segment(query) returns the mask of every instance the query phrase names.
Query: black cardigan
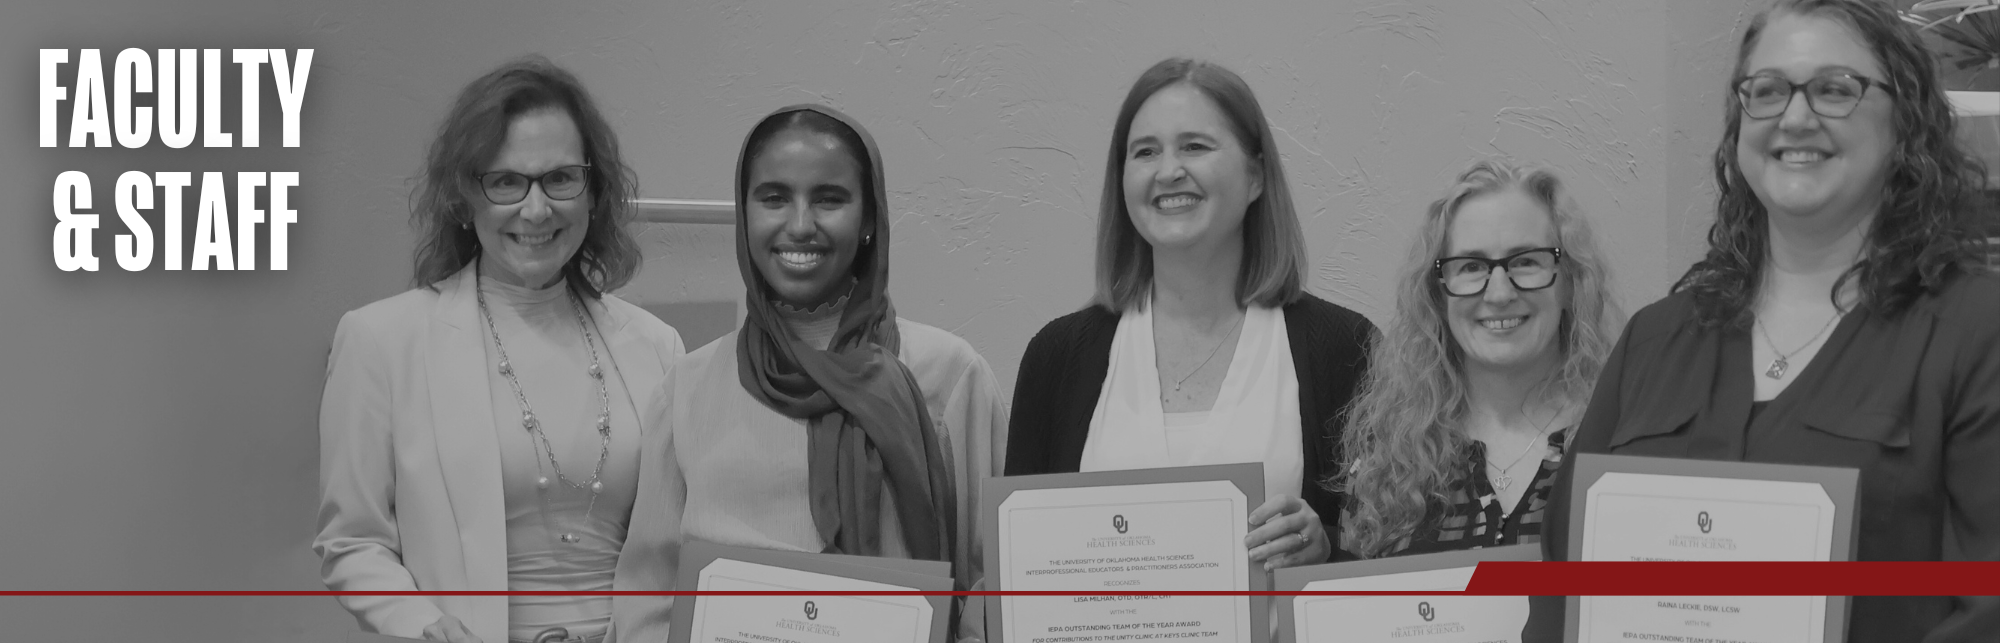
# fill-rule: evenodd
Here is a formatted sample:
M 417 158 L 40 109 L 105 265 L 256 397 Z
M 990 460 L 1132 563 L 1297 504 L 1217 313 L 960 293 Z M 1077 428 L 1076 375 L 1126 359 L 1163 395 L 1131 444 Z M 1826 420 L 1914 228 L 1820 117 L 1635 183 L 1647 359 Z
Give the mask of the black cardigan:
M 1107 374 L 1110 350 L 1120 316 L 1095 305 L 1049 322 L 1030 342 L 1020 364 L 1010 416 L 1005 476 L 1078 472 L 1090 422 Z M 1338 469 L 1340 436 L 1345 423 L 1344 413 L 1366 371 L 1369 345 L 1378 333 L 1366 317 L 1308 294 L 1283 309 L 1298 386 L 1304 460 L 1303 484 L 1299 494 L 1318 514 L 1330 537 L 1335 534 L 1341 499 L 1322 483 Z

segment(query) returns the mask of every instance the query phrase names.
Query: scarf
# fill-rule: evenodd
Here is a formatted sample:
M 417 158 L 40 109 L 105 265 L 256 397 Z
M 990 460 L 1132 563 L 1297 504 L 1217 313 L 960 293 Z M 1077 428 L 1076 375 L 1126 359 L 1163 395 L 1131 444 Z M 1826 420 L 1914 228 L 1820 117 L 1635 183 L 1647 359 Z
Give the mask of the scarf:
M 856 122 L 838 111 L 813 104 L 781 108 L 758 123 L 799 111 L 815 111 L 849 126 L 864 143 L 871 183 L 873 242 L 860 250 L 852 267 L 853 288 L 833 339 L 824 352 L 809 347 L 786 327 L 775 306 L 771 289 L 750 257 L 746 215 L 749 165 L 755 152 L 746 138 L 736 172 L 737 258 L 745 285 L 747 316 L 738 335 L 737 354 L 741 384 L 752 397 L 785 416 L 807 420 L 809 496 L 816 528 L 829 553 L 881 556 L 882 490 L 886 481 L 911 556 L 921 559 L 948 560 L 955 537 L 956 506 L 951 466 L 933 427 L 919 384 L 897 356 L 901 348 L 895 314 L 887 293 L 889 227 L 881 159 L 872 137 Z

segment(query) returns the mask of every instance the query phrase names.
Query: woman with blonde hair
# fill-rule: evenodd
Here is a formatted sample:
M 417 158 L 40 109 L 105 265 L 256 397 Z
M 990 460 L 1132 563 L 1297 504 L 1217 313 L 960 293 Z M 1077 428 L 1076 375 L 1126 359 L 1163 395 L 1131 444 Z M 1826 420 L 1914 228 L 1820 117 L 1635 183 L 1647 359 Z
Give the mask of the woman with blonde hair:
M 1445 197 L 1432 203 L 1399 278 L 1396 318 L 1372 352 L 1371 371 L 1356 402 L 1342 444 L 1348 463 L 1338 485 L 1347 496 L 1339 544 L 1344 557 L 1372 558 L 1536 542 L 1552 484 L 1568 439 L 1608 352 L 1618 324 L 1592 234 L 1552 172 L 1485 160 L 1463 172 Z

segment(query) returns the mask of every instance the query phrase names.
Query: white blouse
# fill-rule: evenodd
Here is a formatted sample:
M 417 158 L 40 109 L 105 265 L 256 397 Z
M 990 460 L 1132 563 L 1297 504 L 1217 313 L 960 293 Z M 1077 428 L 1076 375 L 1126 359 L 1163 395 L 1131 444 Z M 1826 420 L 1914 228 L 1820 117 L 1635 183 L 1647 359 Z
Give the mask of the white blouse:
M 1108 370 L 1090 425 L 1080 465 L 1084 472 L 1254 462 L 1263 463 L 1266 496 L 1299 495 L 1304 473 L 1297 376 L 1291 356 L 1284 316 L 1280 309 L 1255 306 L 1248 308 L 1231 362 L 1213 406 L 1206 412 L 1165 414 L 1161 402 L 1150 305 L 1121 315 L 1112 344 Z

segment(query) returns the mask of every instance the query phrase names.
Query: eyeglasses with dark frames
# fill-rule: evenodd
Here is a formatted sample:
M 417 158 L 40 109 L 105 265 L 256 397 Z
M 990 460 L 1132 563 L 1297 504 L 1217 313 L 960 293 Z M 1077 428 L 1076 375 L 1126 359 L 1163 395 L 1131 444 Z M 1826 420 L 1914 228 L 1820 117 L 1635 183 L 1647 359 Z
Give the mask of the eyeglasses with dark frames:
M 511 205 L 523 201 L 532 187 L 539 183 L 546 198 L 559 201 L 573 199 L 583 192 L 588 184 L 590 164 L 558 167 L 533 177 L 510 171 L 496 171 L 475 175 L 487 200 L 496 205 Z
M 1494 269 L 1501 270 L 1516 291 L 1533 291 L 1548 288 L 1554 284 L 1558 266 L 1563 256 L 1562 249 L 1551 247 L 1524 250 L 1499 259 L 1468 256 L 1451 257 L 1435 260 L 1433 268 L 1439 282 L 1447 294 L 1456 297 L 1468 297 L 1480 295 L 1486 291 Z
M 1821 116 L 1831 118 L 1845 118 L 1853 112 L 1867 91 L 1872 87 L 1891 96 L 1896 94 L 1887 83 L 1855 74 L 1845 73 L 1829 73 L 1816 76 L 1802 83 L 1795 83 L 1784 77 L 1770 74 L 1753 75 L 1738 80 L 1735 86 L 1744 114 L 1753 119 L 1768 119 L 1782 115 L 1789 105 L 1795 93 L 1804 88 L 1810 110 Z

